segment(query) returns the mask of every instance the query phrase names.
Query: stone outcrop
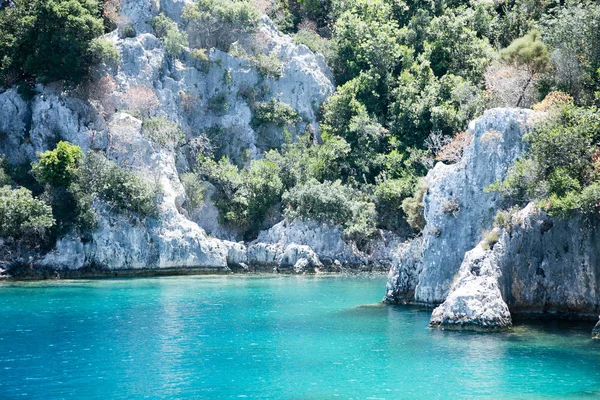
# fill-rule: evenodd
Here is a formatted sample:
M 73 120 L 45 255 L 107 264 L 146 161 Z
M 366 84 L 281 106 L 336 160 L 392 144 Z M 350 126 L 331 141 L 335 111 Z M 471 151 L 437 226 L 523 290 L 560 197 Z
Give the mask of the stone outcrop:
M 498 266 L 495 258 L 496 252 L 484 248 L 490 245 L 484 241 L 472 250 L 466 253 L 464 259 L 451 287 L 449 294 L 444 302 L 433 311 L 429 326 L 450 329 L 493 330 L 500 330 L 508 328 L 512 325 L 511 315 L 507 305 L 503 299 L 500 288 L 502 272 Z M 494 247 L 498 252 L 501 244 L 495 243 Z
M 206 212 L 191 213 L 183 209 L 185 194 L 179 175 L 188 171 L 194 159 L 189 143 L 208 131 L 219 133 L 214 140 L 220 153 L 234 160 L 244 157 L 257 158 L 266 148 L 275 147 L 284 141 L 282 129 L 259 131 L 252 123 L 252 102 L 276 100 L 288 104 L 301 115 L 301 121 L 289 128 L 292 134 L 303 133 L 309 124 L 318 135 L 316 115 L 320 106 L 334 90 L 331 73 L 323 58 L 279 32 L 267 17 L 261 17 L 255 35 L 260 38 L 265 53 L 281 64 L 281 76 L 266 76 L 251 57 L 240 57 L 213 48 L 207 52 L 207 60 L 195 59 L 187 48 L 179 58 L 168 57 L 161 40 L 155 37 L 149 21 L 161 12 L 179 23 L 182 30 L 188 29 L 181 17 L 181 10 L 191 0 L 122 0 L 122 20 L 134 28 L 136 36 L 123 38 L 115 31 L 105 36 L 119 51 L 119 62 L 99 69 L 95 75 L 108 77 L 103 86 L 64 92 L 60 85 L 38 86 L 36 95 L 30 100 L 23 99 L 15 89 L 0 89 L 0 150 L 12 164 L 28 164 L 36 159 L 36 154 L 52 148 L 62 139 L 80 146 L 85 152 L 100 151 L 109 159 L 156 182 L 161 190 L 158 218 L 138 219 L 113 212 L 97 200 L 94 205 L 100 218 L 98 229 L 85 238 L 70 233 L 60 239 L 48 254 L 26 254 L 7 261 L 5 254 L 0 254 L 1 275 L 10 274 L 4 268 L 11 265 L 28 265 L 69 275 L 168 269 L 202 269 L 208 271 L 226 271 L 237 268 L 279 268 L 308 273 L 323 267 L 318 254 L 323 254 L 322 249 L 313 250 L 308 244 L 272 241 L 248 245 L 232 241 L 236 235 L 216 225 L 216 213 L 209 218 L 194 218 Z M 181 127 L 187 144 L 183 146 L 161 145 L 144 136 L 141 117 L 131 110 L 130 98 L 141 95 L 152 105 L 146 116 L 167 118 Z M 250 43 L 255 36 L 248 36 L 242 45 Z M 211 232 L 210 237 L 202 227 L 206 223 Z M 216 95 L 221 107 L 214 107 Z M 216 211 L 210 203 L 208 209 Z
M 307 246 L 315 252 L 322 264 L 318 269 L 322 271 L 342 271 L 346 269 L 361 269 L 381 271 L 388 271 L 396 255 L 396 250 L 402 242 L 401 238 L 388 232 L 382 232 L 381 238 L 373 242 L 371 248 L 361 251 L 354 246 L 343 240 L 341 228 L 313 221 L 305 221 L 297 220 L 293 221 L 283 220 L 267 230 L 261 232 L 256 240 L 257 243 L 264 243 L 277 244 L 282 246 L 297 245 Z
M 426 177 L 428 189 L 424 199 L 426 225 L 422 236 L 402 246 L 390 271 L 385 300 L 389 303 L 412 303 L 438 306 L 432 313 L 430 326 L 447 329 L 498 330 L 510 328 L 513 318 L 573 318 L 596 319 L 600 310 L 600 221 L 597 215 L 564 218 L 552 217 L 541 211 L 533 204 L 511 214 L 501 227 L 496 227 L 491 234 L 483 235 L 483 230 L 492 228 L 493 218 L 503 203 L 497 193 L 487 193 L 483 190 L 491 183 L 504 178 L 510 167 L 524 150 L 523 136 L 542 115 L 522 110 L 497 109 L 488 111 L 469 126 L 472 139 L 460 161 L 452 165 L 437 164 Z
M 497 193 L 487 193 L 483 190 L 492 183 L 504 178 L 509 168 L 524 150 L 522 137 L 532 125 L 537 115 L 529 110 L 511 109 L 492 109 L 470 124 L 467 132 L 471 139 L 460 161 L 455 164 L 447 165 L 440 162 L 426 175 L 425 182 L 428 188 L 424 198 L 424 215 L 426 222 L 421 238 L 415 243 L 410 245 L 410 251 L 403 252 L 390 272 L 386 297 L 387 302 L 407 302 L 431 305 L 438 305 L 446 299 L 454 277 L 458 271 L 466 252 L 473 248 L 481 239 L 482 230 L 490 227 L 501 201 Z
M 504 228 L 498 229 L 499 235 L 498 241 L 489 251 L 483 251 L 480 246 L 468 253 L 465 257 L 457 279 L 444 303 L 432 314 L 431 325 L 445 327 L 462 326 L 462 321 L 469 322 L 471 327 L 495 329 L 508 326 L 510 318 L 539 318 L 596 319 L 600 309 L 600 239 L 598 229 L 600 222 L 597 216 L 586 217 L 576 216 L 566 219 L 550 217 L 532 204 L 511 215 Z M 465 305 L 465 299 L 470 299 L 480 295 L 488 305 L 476 303 Z M 479 265 L 479 277 L 470 276 L 468 271 Z M 477 282 L 473 287 L 467 287 L 468 282 Z
M 441 303 L 446 298 L 451 282 L 461 263 L 465 253 L 478 243 L 483 229 L 489 228 L 502 200 L 497 193 L 486 193 L 484 189 L 496 181 L 504 178 L 510 165 L 514 163 L 524 149 L 523 136 L 532 126 L 536 115 L 529 110 L 513 109 L 491 109 L 469 125 L 468 133 L 472 139 L 459 163 L 448 165 L 439 162 L 429 173 L 426 178 L 428 189 L 424 199 L 426 224 L 423 234 L 423 266 L 415 292 L 415 302 L 431 304 Z
M 592 331 L 592 339 L 600 339 L 600 321 L 598 321 L 594 327 Z

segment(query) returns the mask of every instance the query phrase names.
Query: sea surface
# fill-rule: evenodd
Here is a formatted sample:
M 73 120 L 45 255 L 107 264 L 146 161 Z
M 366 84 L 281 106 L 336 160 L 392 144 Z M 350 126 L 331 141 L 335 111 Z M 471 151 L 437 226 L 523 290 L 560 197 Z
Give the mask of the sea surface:
M 247 276 L 181 277 L 62 281 L 0 284 L 0 399 L 338 399 L 567 399 L 600 398 L 600 344 L 589 339 L 593 324 L 555 323 L 519 324 L 511 332 L 487 334 L 434 330 L 426 328 L 431 310 L 405 306 L 386 306 L 379 303 L 385 291 L 385 277 Z

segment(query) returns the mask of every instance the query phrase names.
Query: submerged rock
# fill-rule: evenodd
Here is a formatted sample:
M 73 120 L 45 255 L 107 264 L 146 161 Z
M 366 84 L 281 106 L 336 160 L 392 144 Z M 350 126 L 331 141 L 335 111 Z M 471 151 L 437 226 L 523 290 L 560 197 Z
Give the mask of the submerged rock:
M 599 320 L 594 327 L 592 331 L 592 339 L 600 339 L 600 320 Z

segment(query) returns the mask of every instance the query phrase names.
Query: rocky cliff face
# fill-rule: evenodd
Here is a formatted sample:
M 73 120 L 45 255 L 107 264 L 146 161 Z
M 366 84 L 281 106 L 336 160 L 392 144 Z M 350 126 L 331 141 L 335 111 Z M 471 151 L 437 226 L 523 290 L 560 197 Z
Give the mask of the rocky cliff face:
M 55 271 L 68 276 L 125 273 L 137 274 L 146 271 L 228 271 L 232 269 L 285 269 L 298 272 L 342 270 L 346 267 L 388 270 L 397 238 L 385 237 L 367 256 L 344 242 L 338 229 L 313 223 L 282 223 L 261 234 L 259 240 L 249 244 L 231 241 L 236 235 L 218 225 L 216 208 L 208 201 L 198 213 L 188 213 L 182 206 L 186 199 L 180 176 L 189 170 L 194 157 L 190 144 L 196 137 L 210 133 L 219 153 L 239 162 L 259 157 L 266 148 L 279 146 L 285 140 L 280 129 L 258 129 L 252 123 L 252 102 L 273 100 L 287 103 L 302 119 L 288 130 L 294 135 L 310 128 L 318 134 L 316 114 L 320 106 L 334 90 L 331 74 L 322 57 L 278 31 L 267 17 L 262 17 L 254 34 L 240 40 L 241 45 L 251 48 L 255 37 L 260 38 L 260 51 L 275 58 L 282 68 L 280 76 L 267 75 L 248 57 L 236 56 L 213 48 L 206 53 L 207 59 L 197 60 L 188 49 L 178 58 L 169 57 L 161 40 L 155 37 L 149 21 L 162 12 L 188 30 L 191 42 L 207 40 L 182 23 L 181 10 L 190 0 L 122 0 L 122 18 L 137 32 L 135 37 L 121 38 L 116 30 L 105 37 L 116 46 L 120 56 L 119 62 L 102 68 L 97 74 L 105 77 L 101 87 L 65 91 L 57 85 L 38 86 L 36 95 L 30 100 L 23 99 L 15 89 L 0 89 L 0 149 L 14 165 L 36 161 L 36 154 L 53 148 L 58 141 L 65 140 L 80 146 L 86 152 L 92 150 L 101 151 L 111 160 L 157 182 L 161 190 L 159 218 L 142 220 L 113 213 L 98 201 L 95 206 L 100 217 L 98 229 L 85 239 L 73 234 L 62 237 L 48 254 L 9 260 L 9 264 L 27 267 L 25 273 Z M 150 104 L 151 108 L 144 110 L 149 116 L 165 118 L 181 127 L 187 144 L 183 146 L 160 145 L 143 135 L 142 118 L 132 109 L 132 102 Z M 0 254 L 0 267 L 6 267 L 6 254 Z
M 426 225 L 421 238 L 410 246 L 410 251 L 401 252 L 401 259 L 392 270 L 388 287 L 387 300 L 391 302 L 410 300 L 417 303 L 438 304 L 445 300 L 452 281 L 460 266 L 466 252 L 480 241 L 483 229 L 490 227 L 501 200 L 496 193 L 487 193 L 483 190 L 496 180 L 504 178 L 508 169 L 524 150 L 522 136 L 532 125 L 535 118 L 531 111 L 512 109 L 494 109 L 485 112 L 483 116 L 471 123 L 467 133 L 472 139 L 459 163 L 449 165 L 439 163 L 429 172 L 425 179 L 428 189 L 424 199 Z M 397 275 L 401 282 L 395 282 Z M 404 280 L 403 276 L 412 276 Z
M 567 219 L 553 218 L 542 212 L 532 204 L 512 214 L 503 227 L 496 227 L 485 238 L 482 231 L 490 228 L 502 201 L 497 194 L 483 191 L 489 184 L 504 177 L 508 169 L 524 150 L 522 137 L 542 115 L 522 110 L 497 109 L 488 111 L 470 125 L 469 132 L 473 138 L 461 161 L 452 165 L 438 164 L 427 176 L 428 191 L 424 198 L 426 226 L 422 236 L 403 246 L 390 272 L 385 301 L 392 303 L 418 303 L 438 306 L 433 312 L 429 326 L 450 329 L 490 330 L 506 329 L 512 325 L 512 319 L 525 317 L 596 318 L 600 308 L 599 281 L 600 273 L 600 241 L 598 235 L 599 220 L 595 215 L 590 217 L 576 216 Z

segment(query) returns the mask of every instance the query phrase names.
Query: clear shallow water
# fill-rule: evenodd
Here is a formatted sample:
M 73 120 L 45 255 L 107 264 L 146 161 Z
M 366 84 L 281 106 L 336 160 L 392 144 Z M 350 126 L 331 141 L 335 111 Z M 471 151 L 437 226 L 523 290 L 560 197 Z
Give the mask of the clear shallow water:
M 229 276 L 46 282 L 21 284 L 0 284 L 0 399 L 34 398 L 38 399 L 201 398 L 275 398 L 279 399 L 382 398 L 454 399 L 469 398 L 518 399 L 541 398 L 600 398 L 600 344 L 589 340 L 591 323 L 580 325 L 538 324 L 517 326 L 511 333 L 493 334 L 450 332 L 427 329 L 429 311 L 411 307 L 388 307 L 376 304 L 384 294 L 385 278 L 299 277 L 263 277 Z

